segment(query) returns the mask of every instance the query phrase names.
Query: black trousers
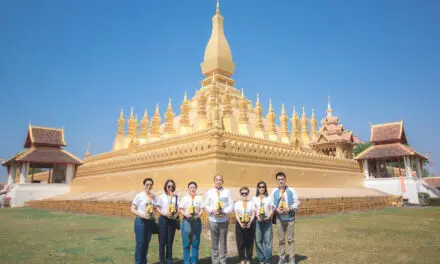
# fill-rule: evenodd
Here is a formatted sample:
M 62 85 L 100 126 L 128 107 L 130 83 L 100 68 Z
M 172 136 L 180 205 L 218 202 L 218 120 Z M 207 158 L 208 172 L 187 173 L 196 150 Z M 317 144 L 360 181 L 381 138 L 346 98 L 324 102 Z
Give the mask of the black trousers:
M 235 229 L 236 234 L 236 238 L 237 248 L 239 256 L 239 260 L 242 261 L 251 261 L 252 259 L 253 251 L 253 247 L 255 239 L 255 221 L 251 223 L 250 228 L 242 229 L 237 221 Z
M 169 219 L 163 216 L 160 216 L 159 219 L 158 223 L 159 227 L 159 254 L 160 264 L 172 264 L 172 250 L 176 228 L 176 221 L 174 220 Z

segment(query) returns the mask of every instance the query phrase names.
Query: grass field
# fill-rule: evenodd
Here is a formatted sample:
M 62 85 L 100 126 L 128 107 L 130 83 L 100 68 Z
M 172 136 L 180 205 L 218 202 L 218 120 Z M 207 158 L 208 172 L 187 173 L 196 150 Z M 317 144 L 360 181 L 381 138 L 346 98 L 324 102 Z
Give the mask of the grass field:
M 346 214 L 314 218 L 306 218 L 298 219 L 295 228 L 298 259 L 301 263 L 440 263 L 440 207 L 434 208 L 394 208 L 355 214 Z M 0 263 L 133 263 L 134 247 L 133 220 L 129 219 L 71 214 L 41 210 L 23 208 L 19 209 L 0 209 Z M 210 251 L 210 241 L 203 237 L 200 251 L 201 263 L 209 263 Z M 158 259 L 157 236 L 154 236 L 150 246 L 149 263 L 156 263 Z M 181 262 L 182 255 L 180 233 L 177 233 L 174 249 L 175 262 Z M 274 237 L 274 255 L 278 254 L 278 244 Z M 229 258 L 230 264 L 237 263 L 237 258 Z

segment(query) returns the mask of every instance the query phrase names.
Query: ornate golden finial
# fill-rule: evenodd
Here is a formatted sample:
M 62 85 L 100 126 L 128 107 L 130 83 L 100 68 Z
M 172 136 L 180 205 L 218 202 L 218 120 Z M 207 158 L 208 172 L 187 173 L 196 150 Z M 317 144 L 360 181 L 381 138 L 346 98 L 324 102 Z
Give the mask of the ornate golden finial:
M 85 158 L 83 159 L 87 159 L 90 155 L 90 143 L 88 143 L 87 146 L 85 154 Z
M 312 113 L 310 121 L 311 127 L 311 135 L 313 139 L 316 138 L 317 132 L 317 121 L 315 115 L 314 109 L 312 107 Z
M 184 98 L 182 103 L 180 107 L 181 111 L 181 113 L 179 121 L 180 127 L 184 127 L 186 128 L 190 127 L 190 122 L 189 117 L 190 107 L 186 92 L 185 93 Z M 186 130 L 184 131 L 183 132 L 181 128 L 181 133 L 187 132 L 186 131 Z
M 299 136 L 300 132 L 300 127 L 299 118 L 296 111 L 295 106 L 293 108 L 293 112 L 291 120 L 292 124 L 292 138 L 294 139 Z
M 257 96 L 255 110 L 255 134 L 254 132 L 255 137 L 261 138 L 265 138 L 266 136 L 264 129 L 264 125 L 262 119 L 263 109 L 262 109 L 259 97 L 259 95 L 257 92 Z
M 302 136 L 303 136 L 307 135 L 308 137 L 308 124 L 306 115 L 304 105 L 302 108 L 303 111 L 301 121 L 301 132 Z
M 206 109 L 206 96 L 202 93 L 200 93 L 200 94 L 197 101 L 197 114 L 196 123 L 197 129 L 201 130 L 204 129 L 208 128 L 208 119 Z
M 127 136 L 130 137 L 134 137 L 136 134 L 136 123 L 137 123 L 134 117 L 134 109 L 135 108 L 131 107 L 130 116 L 128 122 L 128 127 Z
M 330 100 L 330 95 L 328 95 L 328 101 L 327 112 L 327 116 L 330 117 L 332 116 L 332 113 L 333 111 L 331 107 Z
M 242 88 L 242 92 L 239 104 L 240 106 L 240 115 L 239 122 L 240 124 L 244 124 L 249 122 L 248 111 L 247 103 L 244 96 L 244 92 Z
M 175 135 L 174 118 L 175 115 L 174 115 L 171 102 L 171 97 L 169 100 L 167 111 L 164 116 L 165 117 L 164 130 L 163 128 L 164 135 L 165 137 L 169 137 Z
M 120 135 L 124 135 L 125 133 L 124 128 L 125 122 L 123 113 L 123 109 L 121 109 L 121 110 L 118 122 L 118 133 L 116 134 Z
M 161 135 L 160 127 L 161 119 L 159 110 L 159 106 L 157 103 L 155 110 L 155 112 L 151 120 L 150 128 L 149 129 L 150 137 L 154 139 L 159 139 Z
M 135 138 L 139 137 L 139 127 L 138 116 L 136 113 L 135 120 L 135 130 L 134 137 L 137 137 Z
M 141 130 L 140 137 L 146 138 L 148 134 L 148 115 L 147 110 L 145 107 L 144 116 L 143 114 L 143 119 L 141 121 Z
M 244 88 L 242 88 L 241 91 L 241 97 L 244 98 Z
M 276 129 L 275 124 L 276 116 L 273 109 L 271 99 L 269 99 L 269 110 L 267 116 L 266 114 L 267 126 L 267 131 L 269 138 L 271 138 L 273 139 L 276 134 Z
M 187 98 L 187 91 L 185 91 L 184 96 L 184 101 L 185 101 L 189 100 Z
M 219 14 L 220 12 L 220 2 L 221 1 L 217 0 L 216 7 L 216 13 Z
M 288 118 L 285 109 L 284 104 L 282 104 L 282 108 L 280 118 L 280 135 L 282 139 L 283 142 L 288 143 L 289 139 L 288 124 L 287 126 Z
M 232 116 L 232 109 L 231 96 L 229 94 L 229 89 L 230 88 L 226 87 L 225 92 L 223 95 L 222 100 L 223 98 L 223 107 L 224 105 L 223 112 L 223 116 L 226 117 Z

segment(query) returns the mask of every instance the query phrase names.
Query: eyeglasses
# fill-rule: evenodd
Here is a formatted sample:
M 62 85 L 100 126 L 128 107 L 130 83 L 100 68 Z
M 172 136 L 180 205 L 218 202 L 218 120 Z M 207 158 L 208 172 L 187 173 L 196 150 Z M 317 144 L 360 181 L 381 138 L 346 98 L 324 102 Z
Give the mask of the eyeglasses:
M 145 186 L 152 186 L 154 184 L 148 183 L 146 183 Z
M 248 194 L 248 192 L 242 192 L 241 195 L 243 196 L 247 196 Z
M 261 185 L 259 186 L 257 187 L 259 188 L 265 188 L 267 186 Z
M 174 188 L 174 186 L 172 185 L 168 185 L 167 188 Z

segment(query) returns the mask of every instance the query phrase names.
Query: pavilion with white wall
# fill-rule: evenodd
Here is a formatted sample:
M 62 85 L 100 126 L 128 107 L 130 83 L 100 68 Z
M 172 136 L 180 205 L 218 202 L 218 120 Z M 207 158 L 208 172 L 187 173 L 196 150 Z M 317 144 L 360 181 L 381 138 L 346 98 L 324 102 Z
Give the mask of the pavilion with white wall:
M 82 164 L 81 160 L 62 148 L 66 146 L 64 135 L 64 130 L 55 128 L 41 127 L 29 125 L 28 131 L 24 145 L 25 150 L 17 154 L 2 162 L 2 165 L 7 168 L 8 179 L 7 183 L 16 185 L 11 192 L 12 202 L 12 206 L 23 206 L 26 201 L 48 198 L 57 194 L 64 193 L 69 191 L 69 185 L 74 178 L 78 167 Z M 37 169 L 45 168 L 49 170 L 47 184 L 38 184 L 33 178 L 33 173 L 30 173 L 31 169 Z
M 379 190 L 389 194 L 402 196 L 407 199 L 410 203 L 419 204 L 418 193 L 423 192 L 429 193 L 431 197 L 438 197 L 438 193 L 431 190 L 429 184 L 422 180 L 423 164 L 427 159 L 425 156 L 419 153 L 409 146 L 404 130 L 403 121 L 397 122 L 374 125 L 371 128 L 371 135 L 370 142 L 374 144 L 359 154 L 355 159 L 361 163 L 363 170 L 365 187 Z

